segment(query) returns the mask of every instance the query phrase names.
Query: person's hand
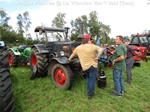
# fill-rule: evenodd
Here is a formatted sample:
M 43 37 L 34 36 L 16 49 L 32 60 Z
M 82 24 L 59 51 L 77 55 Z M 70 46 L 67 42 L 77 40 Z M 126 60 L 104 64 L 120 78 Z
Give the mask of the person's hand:
M 112 62 L 112 66 L 114 66 L 116 61 L 114 59 Z
M 71 62 L 71 59 L 68 59 L 69 62 Z
M 96 56 L 94 59 L 95 62 L 98 62 L 98 58 Z

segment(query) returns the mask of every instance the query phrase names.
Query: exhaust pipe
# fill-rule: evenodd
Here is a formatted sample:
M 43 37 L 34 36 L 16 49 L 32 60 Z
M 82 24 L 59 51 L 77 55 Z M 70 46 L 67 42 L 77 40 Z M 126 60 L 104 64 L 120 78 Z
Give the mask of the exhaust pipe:
M 78 40 L 82 40 L 84 32 L 83 31 L 83 23 L 79 23 L 79 28 L 80 32 L 79 30 Z
M 64 27 L 65 31 L 65 41 L 68 41 L 68 33 L 69 27 Z

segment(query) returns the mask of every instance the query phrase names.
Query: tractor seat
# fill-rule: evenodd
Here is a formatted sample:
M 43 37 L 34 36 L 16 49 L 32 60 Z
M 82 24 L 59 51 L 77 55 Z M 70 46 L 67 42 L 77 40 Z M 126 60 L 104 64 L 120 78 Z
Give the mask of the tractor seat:
M 28 47 L 25 45 L 20 45 L 19 48 L 21 50 L 23 50 Z

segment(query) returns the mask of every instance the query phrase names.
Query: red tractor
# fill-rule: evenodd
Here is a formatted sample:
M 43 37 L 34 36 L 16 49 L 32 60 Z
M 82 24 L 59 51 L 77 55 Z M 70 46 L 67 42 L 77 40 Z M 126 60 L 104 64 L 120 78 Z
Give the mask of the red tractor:
M 131 37 L 132 37 L 131 41 L 129 45 L 132 46 L 133 50 L 136 52 L 136 56 L 134 56 L 135 64 L 139 66 L 140 66 L 140 62 L 141 60 L 147 62 L 147 60 L 146 56 L 148 55 L 148 51 L 150 50 L 149 42 L 147 36 L 149 35 L 141 34 L 132 34 Z

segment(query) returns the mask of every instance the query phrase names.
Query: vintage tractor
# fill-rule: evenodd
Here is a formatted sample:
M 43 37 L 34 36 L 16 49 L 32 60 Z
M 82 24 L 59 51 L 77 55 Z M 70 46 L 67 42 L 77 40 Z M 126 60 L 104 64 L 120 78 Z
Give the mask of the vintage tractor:
M 81 44 L 80 40 L 82 39 L 83 33 L 80 33 L 79 37 L 78 35 L 78 41 L 74 42 L 68 41 L 68 27 L 62 28 L 54 28 L 41 26 L 37 26 L 39 27 L 36 27 L 34 31 L 35 31 L 38 38 L 43 37 L 45 38 L 45 44 L 36 44 L 31 47 L 30 61 L 30 65 L 31 69 L 34 73 L 31 75 L 30 79 L 34 79 L 36 77 L 44 77 L 48 75 L 50 75 L 55 86 L 61 89 L 68 90 L 66 89 L 71 89 L 73 82 L 75 73 L 82 73 L 82 71 L 78 57 L 75 57 L 72 62 L 69 62 L 68 59 L 73 50 L 79 45 Z M 81 24 L 80 27 L 80 32 L 83 32 L 83 24 Z
M 10 70 L 8 60 L 8 54 L 7 47 L 6 47 L 4 42 L 2 41 L 0 41 L 0 112 L 14 112 L 14 100 L 13 95 L 12 84 L 10 76 Z
M 150 34 L 149 36 L 148 34 L 147 39 L 149 43 L 149 47 L 147 48 L 148 50 L 147 56 L 148 54 L 150 57 Z
M 30 54 L 30 50 L 31 48 L 24 45 L 20 45 L 17 49 L 17 47 L 11 48 L 8 49 L 8 55 L 9 65 L 12 67 L 17 67 L 19 65 L 27 65 L 29 62 Z
M 145 34 L 132 34 L 131 36 L 131 40 L 130 44 L 136 52 L 137 54 L 138 52 L 138 56 L 133 58 L 136 59 L 140 61 L 141 60 L 145 61 L 146 63 L 148 61 L 146 57 L 149 53 L 150 51 L 150 43 L 148 39 L 149 36 Z
M 103 53 L 100 57 L 98 61 L 100 64 L 103 63 L 105 67 L 110 68 L 112 68 L 112 64 L 111 59 L 115 49 L 114 49 L 111 47 L 103 47 Z M 98 46 L 102 45 L 100 43 L 100 38 L 98 38 L 96 42 L 96 45 Z

